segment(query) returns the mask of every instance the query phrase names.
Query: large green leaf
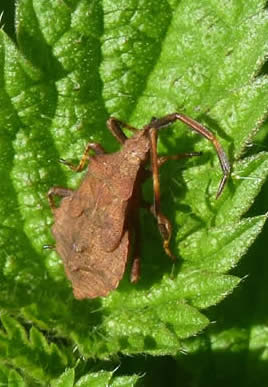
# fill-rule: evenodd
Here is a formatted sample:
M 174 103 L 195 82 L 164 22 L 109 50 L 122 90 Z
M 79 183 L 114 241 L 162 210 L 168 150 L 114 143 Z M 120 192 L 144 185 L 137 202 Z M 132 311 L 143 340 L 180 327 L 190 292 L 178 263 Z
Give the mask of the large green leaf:
M 29 342 L 22 332 L 20 342 L 26 367 L 18 359 L 17 354 L 10 355 L 8 364 L 35 379 L 44 380 L 42 359 L 39 368 L 30 362 L 34 341 L 40 342 L 49 363 L 51 351 L 38 329 L 68 341 L 57 352 L 58 372 L 47 372 L 47 380 L 58 377 L 75 382 L 71 373 L 63 374 L 65 366 L 74 369 L 73 358 L 69 356 L 71 345 L 78 349 L 73 356 L 106 359 L 118 353 L 131 354 L 147 353 L 157 355 L 178 354 L 185 350 L 192 351 L 190 338 L 208 327 L 209 319 L 202 310 L 218 303 L 240 283 L 240 277 L 226 273 L 236 266 L 261 231 L 266 219 L 264 212 L 245 216 L 266 179 L 268 171 L 267 153 L 244 155 L 267 115 L 268 79 L 261 71 L 267 52 L 268 24 L 264 1 L 258 0 L 229 2 L 212 0 L 208 2 L 169 0 L 121 0 L 116 2 L 84 0 L 20 0 L 16 9 L 17 46 L 0 30 L 0 175 L 1 179 L 0 204 L 0 263 L 0 308 L 34 324 Z M 136 286 L 130 285 L 127 272 L 118 289 L 105 298 L 78 302 L 74 299 L 59 257 L 54 253 L 43 252 L 42 246 L 53 242 L 50 230 L 53 221 L 46 195 L 49 188 L 55 185 L 76 188 L 83 174 L 75 174 L 57 162 L 59 158 L 78 161 L 88 141 L 100 142 L 109 152 L 119 148 L 105 126 L 105 122 L 111 114 L 140 128 L 154 116 L 158 117 L 176 111 L 182 111 L 206 125 L 216 134 L 229 156 L 232 166 L 232 177 L 222 196 L 216 202 L 215 197 L 221 173 L 218 161 L 211 144 L 178 123 L 164 130 L 159 135 L 159 151 L 167 155 L 194 150 L 204 152 L 201 157 L 182 162 L 168 162 L 161 170 L 161 190 L 163 211 L 173 223 L 172 249 L 179 260 L 174 266 L 164 254 L 155 223 L 148 213 L 141 211 L 142 235 L 142 279 Z M 145 198 L 152 200 L 151 180 L 144 187 Z M 77 377 L 92 377 L 80 368 Z M 195 341 L 194 352 L 203 347 L 201 341 Z

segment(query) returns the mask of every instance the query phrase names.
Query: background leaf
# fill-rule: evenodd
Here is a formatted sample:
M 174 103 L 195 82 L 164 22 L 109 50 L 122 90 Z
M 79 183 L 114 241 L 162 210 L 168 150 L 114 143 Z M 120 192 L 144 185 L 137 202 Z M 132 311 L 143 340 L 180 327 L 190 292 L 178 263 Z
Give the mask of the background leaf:
M 109 1 L 71 0 L 61 1 L 21 0 L 16 7 L 16 45 L 0 30 L 0 155 L 1 159 L 0 228 L 0 304 L 2 315 L 0 374 L 3 383 L 23 385 L 39 383 L 82 385 L 95 377 L 99 384 L 135 385 L 138 375 L 146 371 L 145 384 L 161 385 L 161 368 L 168 364 L 173 384 L 179 383 L 215 385 L 215 374 L 219 385 L 244 380 L 244 385 L 259 384 L 268 377 L 265 370 L 267 338 L 265 238 L 261 236 L 238 267 L 239 260 L 246 253 L 264 226 L 267 209 L 267 182 L 267 141 L 267 78 L 264 63 L 267 52 L 267 14 L 264 1 L 237 2 L 213 1 L 206 3 L 171 0 L 162 2 L 143 0 L 119 1 L 114 4 Z M 130 285 L 127 272 L 118 289 L 106 298 L 79 302 L 74 299 L 57 254 L 42 252 L 42 245 L 54 242 L 49 231 L 53 221 L 46 197 L 47 190 L 54 185 L 76 188 L 82 178 L 57 163 L 58 158 L 76 161 L 80 158 L 87 140 L 99 142 L 110 152 L 119 147 L 105 128 L 105 121 L 112 114 L 140 128 L 154 116 L 160 116 L 174 111 L 182 111 L 206 125 L 216 134 L 227 151 L 233 166 L 232 178 L 220 199 L 214 200 L 221 173 L 218 162 L 210 144 L 176 124 L 160 133 L 159 151 L 166 155 L 195 150 L 203 152 L 203 156 L 183 163 L 170 162 L 161 169 L 161 186 L 163 210 L 173 223 L 172 248 L 180 262 L 174 266 L 165 258 L 154 220 L 145 212 L 141 211 L 142 235 L 142 278 L 137 286 Z M 112 374 L 119 362 L 116 357 L 119 353 L 129 355 L 173 355 L 146 361 L 121 356 L 121 367 Z M 144 186 L 144 196 L 150 201 L 152 196 L 151 180 Z M 239 287 L 230 298 L 211 309 L 235 289 Z

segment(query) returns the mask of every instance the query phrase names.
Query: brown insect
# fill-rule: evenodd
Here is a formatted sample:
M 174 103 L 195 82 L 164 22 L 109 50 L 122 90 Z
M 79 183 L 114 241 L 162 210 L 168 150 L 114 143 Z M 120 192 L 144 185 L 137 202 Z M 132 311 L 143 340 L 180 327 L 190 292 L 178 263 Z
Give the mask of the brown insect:
M 136 283 L 140 276 L 140 238 L 138 216 L 138 209 L 142 206 L 147 206 L 155 217 L 158 224 L 159 231 L 163 239 L 163 246 L 167 255 L 174 258 L 169 247 L 172 229 L 170 222 L 161 212 L 160 201 L 159 167 L 168 160 L 173 160 L 200 155 L 200 153 L 195 152 L 163 157 L 158 157 L 157 150 L 157 138 L 159 130 L 166 127 L 177 120 L 184 122 L 193 130 L 211 141 L 217 153 L 223 173 L 216 197 L 220 196 L 230 173 L 230 166 L 226 155 L 215 136 L 198 122 L 182 114 L 174 113 L 159 119 L 153 118 L 150 123 L 139 130 L 115 118 L 111 117 L 107 122 L 108 128 L 123 147 L 120 151 L 110 154 L 105 153 L 101 145 L 94 143 L 88 143 L 79 165 L 75 167 L 62 159 L 61 161 L 77 172 L 82 170 L 87 160 L 90 160 L 87 172 L 79 188 L 74 191 L 66 188 L 56 187 L 51 188 L 48 193 L 49 202 L 55 218 L 52 232 L 56 240 L 56 250 L 63 260 L 67 276 L 72 282 L 74 296 L 78 299 L 99 297 L 108 295 L 112 290 L 116 288 L 124 273 L 131 246 L 133 243 L 133 256 L 131 272 L 131 282 Z M 151 207 L 144 203 L 141 197 L 141 185 L 151 174 L 153 178 L 154 202 Z M 123 126 L 135 133 L 131 138 L 127 138 L 122 130 Z M 54 195 L 63 197 L 59 207 L 55 206 Z M 91 149 L 95 152 L 95 156 L 88 156 Z M 151 164 L 148 169 L 148 160 Z

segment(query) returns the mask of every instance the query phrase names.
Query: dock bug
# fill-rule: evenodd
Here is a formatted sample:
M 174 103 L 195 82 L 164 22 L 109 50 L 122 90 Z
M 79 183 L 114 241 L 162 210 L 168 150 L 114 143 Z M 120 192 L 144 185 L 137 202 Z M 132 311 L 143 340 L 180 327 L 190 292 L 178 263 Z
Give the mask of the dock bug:
M 141 197 L 141 184 L 151 175 L 153 179 L 154 203 L 149 208 L 156 219 L 160 233 L 163 239 L 163 246 L 166 254 L 173 258 L 169 246 L 172 230 L 170 222 L 161 211 L 160 198 L 159 167 L 169 159 L 178 160 L 182 158 L 200 155 L 196 152 L 179 154 L 172 156 L 158 157 L 157 150 L 157 141 L 158 131 L 178 120 L 183 122 L 192 130 L 203 136 L 212 143 L 217 153 L 223 173 L 217 192 L 217 199 L 221 194 L 230 173 L 230 166 L 226 155 L 216 137 L 208 130 L 198 122 L 180 113 L 171 113 L 159 119 L 153 119 L 141 129 L 137 129 L 113 117 L 107 121 L 108 128 L 122 146 L 118 152 L 107 154 L 100 144 L 88 143 L 79 165 L 75 167 L 62 159 L 61 161 L 77 172 L 81 171 L 85 164 L 89 160 L 88 170 L 79 188 L 74 190 L 58 187 L 51 188 L 48 193 L 49 202 L 54 215 L 55 221 L 52 231 L 56 241 L 56 250 L 62 258 L 67 276 L 72 283 L 74 295 L 77 299 L 92 298 L 108 295 L 112 290 L 116 289 L 124 273 L 131 246 L 133 255 L 131 273 L 131 282 L 137 282 L 140 276 L 140 239 L 138 211 L 141 206 L 146 206 Z M 127 138 L 121 128 L 126 128 L 135 133 L 131 138 Z M 63 198 L 58 208 L 54 200 L 55 195 Z M 94 151 L 95 155 L 90 156 L 89 151 Z

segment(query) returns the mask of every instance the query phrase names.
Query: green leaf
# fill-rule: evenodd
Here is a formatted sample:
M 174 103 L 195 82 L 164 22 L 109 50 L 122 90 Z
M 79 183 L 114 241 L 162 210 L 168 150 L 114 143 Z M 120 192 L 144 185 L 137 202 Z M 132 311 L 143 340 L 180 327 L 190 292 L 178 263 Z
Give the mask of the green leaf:
M 21 375 L 13 369 L 7 367 L 1 364 L 0 365 L 0 381 L 1 385 L 6 386 L 26 387 L 28 385 L 27 384 L 23 379 Z
M 2 319 L 6 332 L 1 331 L 1 357 L 27 377 L 57 385 L 82 385 L 93 380 L 103 383 L 134 385 L 136 376 L 116 376 L 105 370 L 92 373 L 82 367 L 74 374 L 74 360 L 87 367 L 85 359 L 110 359 L 119 353 L 131 354 L 177 355 L 193 345 L 195 353 L 202 352 L 203 341 L 191 339 L 209 326 L 209 313 L 202 310 L 217 304 L 240 283 L 239 275 L 226 273 L 235 267 L 260 233 L 265 222 L 267 209 L 251 214 L 247 214 L 267 178 L 267 152 L 248 153 L 249 148 L 267 116 L 267 77 L 262 70 L 267 52 L 267 36 L 268 30 L 266 1 L 252 0 L 248 2 L 216 1 L 205 2 L 170 0 L 121 0 L 116 2 L 83 0 L 21 0 L 16 7 L 17 45 L 0 30 L 0 177 L 2 184 L 0 192 L 0 306 L 4 312 Z M 206 125 L 217 137 L 227 153 L 232 165 L 232 176 L 221 197 L 216 202 L 215 197 L 221 174 L 219 163 L 211 143 L 189 131 L 181 124 L 174 124 L 159 134 L 159 153 L 176 154 L 187 151 L 203 151 L 203 156 L 179 163 L 169 162 L 161 168 L 161 192 L 162 208 L 173 224 L 172 248 L 179 261 L 173 266 L 165 256 L 155 223 L 148 213 L 141 211 L 142 235 L 142 276 L 139 285 L 130 285 L 128 270 L 118 289 L 103 299 L 75 301 L 60 260 L 55 252 L 43 252 L 42 245 L 53 243 L 50 230 L 53 220 L 47 199 L 48 189 L 53 186 L 76 188 L 84 175 L 72 172 L 57 162 L 60 158 L 76 162 L 80 159 L 87 142 L 100 142 L 108 152 L 119 148 L 104 126 L 107 118 L 113 115 L 140 128 L 152 119 L 175 111 L 181 111 Z M 241 330 L 222 329 L 222 337 L 239 340 Z M 144 197 L 152 202 L 152 184 L 150 180 L 144 186 Z M 12 370 L 5 380 L 20 378 L 19 372 Z M 211 345 L 211 352 L 220 350 L 216 345 Z M 64 341 L 64 346 L 57 345 L 59 338 Z M 15 319 L 6 316 L 9 311 Z M 28 324 L 32 325 L 27 337 Z
M 197 267 L 199 267 L 217 272 L 225 272 L 234 267 L 241 256 L 245 254 L 255 237 L 261 230 L 268 216 L 261 216 L 259 217 L 244 219 L 237 223 L 230 223 L 224 227 L 220 227 L 210 228 L 209 234 L 205 231 L 199 231 L 186 238 L 181 244 L 181 252 L 186 262 L 186 266 L 193 263 Z M 191 252 L 188 251 L 188 246 L 191 245 Z
M 133 310 L 118 310 L 117 315 L 115 313 L 110 315 L 108 321 L 103 321 L 108 335 L 113 339 L 118 338 L 122 343 L 122 351 L 128 353 L 130 348 L 130 352 L 146 352 L 154 354 L 176 353 L 180 347 L 179 338 L 186 338 L 203 329 L 208 324 L 208 320 L 201 313 L 187 305 L 177 302 L 172 302 L 160 305 L 156 308 L 152 308 Z M 123 347 L 125 343 L 126 349 Z
M 75 386 L 80 387 L 93 386 L 91 387 L 105 386 L 109 385 L 110 381 L 112 377 L 112 372 L 109 372 L 102 371 L 94 373 L 93 373 L 86 375 L 79 379 Z
M 16 387 L 23 387 L 27 386 L 23 379 L 15 370 L 11 370 L 9 374 L 8 381 L 8 385 Z
M 126 387 L 133 387 L 137 384 L 135 383 L 141 378 L 137 375 L 113 376 L 113 372 L 102 371 L 96 372 L 92 372 L 82 376 L 75 384 L 74 381 L 75 373 L 74 369 L 68 369 L 57 379 L 53 380 L 50 387 L 57 387 L 64 386 L 70 387 L 74 386 L 76 387 L 89 386 L 104 387 L 106 386 L 117 387 L 121 386 Z
M 51 383 L 51 387 L 72 387 L 74 386 L 75 370 L 71 368 L 69 369 L 68 369 L 56 379 L 54 379 Z
M 114 377 L 111 382 L 111 387 L 133 387 L 137 385 L 139 385 L 139 380 L 143 377 L 136 375 L 127 376 L 129 375 L 125 376 L 122 376 Z
M 17 368 L 22 369 L 25 374 L 42 383 L 46 382 L 52 377 L 58 374 L 60 369 L 64 369 L 71 359 L 66 356 L 58 347 L 55 343 L 49 344 L 41 332 L 34 327 L 30 328 L 28 339 L 25 329 L 14 319 L 6 315 L 1 315 L 1 321 L 6 332 L 2 330 L 0 332 L 0 357 L 4 359 L 9 364 Z
M 10 370 L 6 367 L 4 365 L 0 364 L 0 383 L 3 385 L 7 385 L 8 377 Z

